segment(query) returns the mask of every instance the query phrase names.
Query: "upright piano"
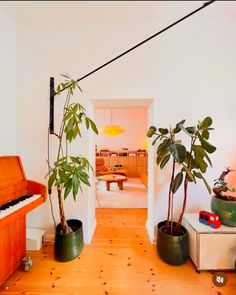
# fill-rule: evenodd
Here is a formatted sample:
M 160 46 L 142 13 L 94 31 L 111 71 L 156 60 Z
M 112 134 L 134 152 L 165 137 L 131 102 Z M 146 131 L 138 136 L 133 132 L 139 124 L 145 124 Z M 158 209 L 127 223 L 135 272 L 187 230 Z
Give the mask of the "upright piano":
M 19 156 L 0 156 L 0 285 L 15 271 L 20 264 L 22 259 L 26 256 L 26 214 L 30 211 L 44 202 L 45 202 L 47 194 L 47 189 L 45 185 L 31 180 L 27 180 L 24 171 L 21 160 Z

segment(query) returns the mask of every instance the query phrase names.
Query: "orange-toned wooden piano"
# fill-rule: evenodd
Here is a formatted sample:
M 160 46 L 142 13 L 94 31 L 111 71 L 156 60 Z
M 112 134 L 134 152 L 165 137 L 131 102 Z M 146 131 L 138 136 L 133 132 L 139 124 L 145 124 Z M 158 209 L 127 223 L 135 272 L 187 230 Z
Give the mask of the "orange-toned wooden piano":
M 0 156 L 0 285 L 15 271 L 20 264 L 22 259 L 26 254 L 26 214 L 33 209 L 38 206 L 46 200 L 47 190 L 46 186 L 40 183 L 26 179 L 20 156 Z

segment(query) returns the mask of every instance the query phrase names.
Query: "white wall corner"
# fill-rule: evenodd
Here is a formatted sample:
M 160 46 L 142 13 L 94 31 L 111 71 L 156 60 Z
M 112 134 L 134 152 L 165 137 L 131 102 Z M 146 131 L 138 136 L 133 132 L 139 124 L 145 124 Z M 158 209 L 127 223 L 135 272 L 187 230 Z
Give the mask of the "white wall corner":
M 86 244 L 90 244 L 92 240 L 94 232 L 95 232 L 96 227 L 97 223 L 95 218 L 93 219 L 91 219 L 88 228 L 87 226 L 87 231 L 84 231 L 84 243 Z
M 156 244 L 156 238 L 155 231 L 155 227 L 151 221 L 150 220 L 149 218 L 146 223 L 146 228 L 148 233 L 149 239 L 152 244 Z

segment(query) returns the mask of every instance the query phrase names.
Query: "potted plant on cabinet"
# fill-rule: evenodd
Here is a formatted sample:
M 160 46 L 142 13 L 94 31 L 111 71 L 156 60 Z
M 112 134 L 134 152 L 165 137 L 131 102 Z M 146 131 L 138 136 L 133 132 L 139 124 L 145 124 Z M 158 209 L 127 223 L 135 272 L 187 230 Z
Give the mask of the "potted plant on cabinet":
M 204 119 L 195 126 L 184 127 L 185 119 L 176 124 L 174 128 L 158 128 L 151 126 L 147 133 L 147 138 L 155 137 L 152 144 L 155 145 L 158 140 L 156 163 L 162 170 L 170 160 L 172 162 L 171 174 L 168 193 L 168 207 L 166 220 L 158 223 L 157 248 L 161 259 L 170 264 L 175 265 L 181 265 L 188 259 L 188 241 L 187 232 L 182 223 L 183 216 L 186 208 L 188 193 L 188 188 L 189 182 L 196 183 L 197 179 L 203 181 L 206 186 L 210 194 L 211 190 L 203 175 L 207 171 L 208 165 L 213 166 L 208 155 L 214 152 L 216 148 L 208 142 L 211 130 L 212 120 L 209 116 Z M 180 215 L 175 220 L 174 215 L 174 195 L 181 186 L 183 182 L 183 201 Z M 188 145 L 184 144 L 178 137 L 184 133 L 190 141 Z M 183 138 L 185 143 L 187 138 Z
M 228 192 L 235 192 L 234 188 L 229 186 L 225 180 L 226 175 L 231 172 L 234 171 L 229 167 L 224 171 L 222 172 L 218 179 L 216 179 L 214 185 L 213 189 L 214 195 L 212 196 L 211 203 L 211 209 L 214 213 L 218 214 L 220 219 L 221 223 L 227 226 L 236 227 L 236 197 L 231 195 L 225 194 Z
M 77 141 L 81 144 L 80 136 L 81 139 L 81 125 L 84 124 L 87 129 L 92 128 L 93 132 L 98 133 L 96 125 L 87 115 L 84 107 L 76 101 L 71 101 L 77 91 L 81 91 L 81 89 L 76 81 L 66 74 L 67 75 L 61 75 L 66 79 L 57 86 L 57 94 L 66 89 L 67 91 L 59 133 L 56 134 L 58 141 L 57 155 L 56 160 L 52 167 L 48 162 L 49 168 L 49 174 L 48 185 L 49 189 L 55 186 L 57 193 L 60 219 L 60 223 L 56 227 L 54 249 L 55 258 L 60 261 L 68 261 L 73 259 L 79 255 L 83 246 L 83 236 L 82 223 L 80 220 L 72 219 L 67 220 L 64 209 L 64 200 L 71 194 L 75 201 L 79 190 L 83 191 L 81 186 L 85 185 L 90 186 L 89 175 L 89 170 L 93 169 L 88 160 L 88 159 L 79 155 L 69 155 L 71 141 Z

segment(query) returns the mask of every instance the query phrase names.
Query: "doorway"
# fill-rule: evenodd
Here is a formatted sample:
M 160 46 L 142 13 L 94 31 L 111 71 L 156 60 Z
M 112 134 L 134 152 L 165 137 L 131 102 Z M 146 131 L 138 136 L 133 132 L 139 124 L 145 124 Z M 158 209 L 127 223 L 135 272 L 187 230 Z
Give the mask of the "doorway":
M 96 110 L 107 109 L 107 110 L 112 109 L 146 109 L 147 117 L 147 128 L 152 125 L 153 119 L 153 99 L 95 99 L 90 101 L 92 102 L 91 106 L 91 116 L 95 119 Z M 153 242 L 154 237 L 153 214 L 153 200 L 154 184 L 152 180 L 154 178 L 153 173 L 154 175 L 154 165 L 152 151 L 152 147 L 148 147 L 149 151 L 147 155 L 147 164 L 148 170 L 147 168 L 146 181 L 148 182 L 147 189 L 147 196 L 146 205 L 147 215 L 146 226 L 148 233 L 150 241 Z M 96 191 L 95 186 L 90 191 L 94 200 L 94 201 L 89 209 L 91 216 L 94 216 L 95 220 L 95 212 L 97 205 L 98 200 L 96 198 Z M 92 153 L 90 159 L 92 164 L 93 162 L 95 168 L 95 152 L 93 156 Z M 95 138 L 93 135 L 94 139 L 90 138 L 90 143 L 93 143 L 94 148 L 93 151 L 95 151 Z M 124 152 L 125 155 L 125 149 Z

